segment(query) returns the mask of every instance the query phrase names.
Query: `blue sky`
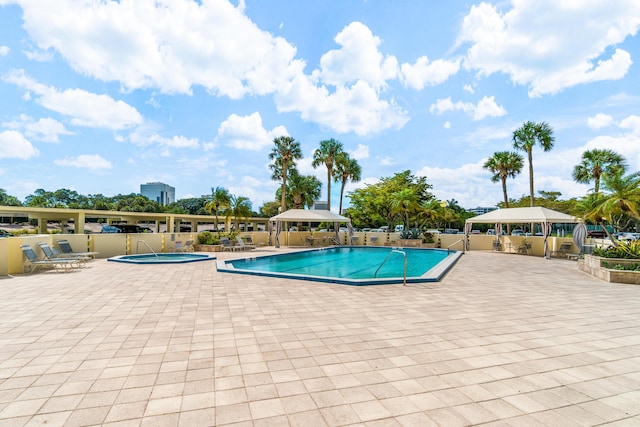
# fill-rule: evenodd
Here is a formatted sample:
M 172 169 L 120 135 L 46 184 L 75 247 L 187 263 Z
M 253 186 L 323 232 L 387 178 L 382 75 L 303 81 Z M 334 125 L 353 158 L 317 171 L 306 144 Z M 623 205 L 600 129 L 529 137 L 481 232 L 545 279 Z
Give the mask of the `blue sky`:
M 547 122 L 554 128 L 555 146 L 551 152 L 534 151 L 535 189 L 561 192 L 563 198 L 581 197 L 590 187 L 572 182 L 571 172 L 586 149 L 610 148 L 626 156 L 631 170 L 640 171 L 640 39 L 640 1 L 586 1 L 524 0 L 486 2 L 446 1 L 288 1 L 160 0 L 82 1 L 0 0 L 0 187 L 22 200 L 36 189 L 73 189 L 80 193 L 112 195 L 138 192 L 142 183 L 160 181 L 176 187 L 176 198 L 206 196 L 212 187 L 225 187 L 233 194 L 250 198 L 255 210 L 273 198 L 279 183 L 270 179 L 268 154 L 276 136 L 289 135 L 300 141 L 304 156 L 297 166 L 302 173 L 315 174 L 323 183 L 322 200 L 326 198 L 326 168 L 311 168 L 312 153 L 322 139 L 337 138 L 362 167 L 362 181 L 348 185 L 348 191 L 408 169 L 433 184 L 433 193 L 441 200 L 456 199 L 462 207 L 493 206 L 502 200 L 501 188 L 481 166 L 496 151 L 511 150 L 511 133 L 526 121 Z M 507 184 L 512 198 L 529 194 L 527 170 Z M 339 185 L 332 185 L 332 207 L 338 207 Z

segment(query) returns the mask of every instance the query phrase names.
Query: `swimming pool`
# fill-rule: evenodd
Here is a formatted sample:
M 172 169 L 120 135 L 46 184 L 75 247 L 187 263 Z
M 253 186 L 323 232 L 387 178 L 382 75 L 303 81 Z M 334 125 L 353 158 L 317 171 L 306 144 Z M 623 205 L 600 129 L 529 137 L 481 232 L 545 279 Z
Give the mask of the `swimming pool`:
M 216 256 L 205 254 L 183 253 L 160 253 L 156 254 L 150 253 L 146 254 L 140 254 L 117 256 L 108 258 L 108 261 L 137 264 L 164 264 L 185 263 L 212 260 L 216 260 Z
M 235 260 L 218 261 L 217 270 L 223 272 L 300 279 L 354 285 L 396 284 L 404 282 L 404 260 L 406 254 L 406 283 L 417 283 L 438 281 L 446 273 L 462 254 L 461 252 L 436 249 L 401 248 L 381 247 L 357 247 L 349 246 L 328 248 Z

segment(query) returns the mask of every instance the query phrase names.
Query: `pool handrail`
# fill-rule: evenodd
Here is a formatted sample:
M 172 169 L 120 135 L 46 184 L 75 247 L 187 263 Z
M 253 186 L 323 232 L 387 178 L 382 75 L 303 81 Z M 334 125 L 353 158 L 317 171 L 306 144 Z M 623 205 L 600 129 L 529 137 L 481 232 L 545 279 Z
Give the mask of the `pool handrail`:
M 376 270 L 374 274 L 374 278 L 376 278 L 378 272 L 382 266 L 383 266 L 393 253 L 399 253 L 403 255 L 404 261 L 404 271 L 403 282 L 403 286 L 406 286 L 406 279 L 407 263 L 407 259 L 406 252 L 400 250 L 394 249 L 392 249 L 380 265 Z
M 156 256 L 154 257 L 158 257 L 158 255 L 151 247 L 146 241 L 142 240 L 138 240 L 136 243 L 136 253 L 139 253 L 139 249 L 138 247 L 140 243 L 142 243 Z

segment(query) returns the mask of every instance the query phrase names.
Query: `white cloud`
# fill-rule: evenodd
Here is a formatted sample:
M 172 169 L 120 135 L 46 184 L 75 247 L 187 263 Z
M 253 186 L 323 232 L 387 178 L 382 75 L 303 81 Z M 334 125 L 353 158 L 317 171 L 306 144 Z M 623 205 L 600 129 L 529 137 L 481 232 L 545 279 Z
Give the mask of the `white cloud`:
M 22 130 L 26 136 L 38 141 L 58 143 L 59 141 L 59 135 L 71 135 L 74 133 L 67 130 L 63 124 L 52 118 L 41 118 L 36 121 L 31 117 L 21 113 L 18 120 L 2 123 L 2 126 L 16 130 Z
M 39 62 L 48 62 L 54 60 L 54 55 L 52 51 L 44 50 L 32 50 L 28 51 L 23 49 L 23 53 L 28 59 Z
M 443 128 L 448 129 L 452 128 L 451 127 L 451 123 L 449 121 L 445 121 L 443 125 Z
M 0 158 L 13 158 L 25 160 L 39 155 L 39 151 L 19 132 L 14 130 L 8 130 L 6 131 L 0 132 Z
M 214 0 L 205 2 L 163 1 L 84 2 L 80 7 L 75 0 L 59 0 L 54 3 L 27 0 L 20 2 L 24 13 L 24 28 L 41 50 L 54 49 L 78 72 L 105 81 L 118 81 L 125 89 L 157 88 L 164 93 L 190 93 L 192 86 L 199 85 L 214 93 L 237 99 L 246 94 L 264 94 L 274 91 L 280 81 L 290 75 L 296 48 L 284 40 L 261 30 L 243 14 L 243 6 L 235 7 L 228 1 Z
M 92 170 L 96 170 L 111 169 L 112 165 L 109 161 L 97 154 L 93 155 L 80 155 L 76 157 L 68 157 L 64 159 L 60 159 L 54 160 L 54 163 L 59 166 L 67 166 L 79 168 L 83 168 Z
M 369 147 L 363 144 L 358 144 L 357 148 L 354 150 L 347 150 L 347 151 L 351 158 L 358 160 L 365 159 L 369 157 Z
M 475 105 L 473 103 L 458 101 L 454 103 L 450 97 L 443 99 L 438 99 L 435 103 L 431 105 L 429 111 L 433 114 L 441 114 L 448 111 L 462 111 L 471 115 L 474 121 L 481 120 L 487 117 L 499 117 L 505 115 L 506 111 L 503 107 L 496 104 L 493 96 L 489 97 L 485 96 Z
M 79 89 L 69 89 L 61 92 L 54 88 L 41 84 L 25 74 L 23 70 L 13 70 L 3 77 L 4 81 L 20 86 L 39 96 L 36 101 L 45 108 L 71 117 L 71 124 L 89 127 L 94 127 L 118 130 L 142 123 L 142 117 L 135 108 L 122 101 L 117 101 L 107 95 L 98 95 Z
M 10 50 L 10 48 L 9 47 L 4 45 L 0 45 L 0 57 L 3 56 L 7 56 Z
M 460 60 L 450 61 L 440 59 L 429 63 L 427 56 L 423 56 L 417 59 L 416 63 L 412 65 L 405 63 L 401 65 L 401 80 L 404 86 L 418 90 L 422 90 L 427 85 L 435 85 L 443 83 L 450 77 L 458 72 L 460 68 Z
M 392 56 L 384 56 L 377 50 L 382 41 L 372 34 L 371 30 L 365 25 L 359 22 L 352 22 L 343 28 L 341 32 L 335 37 L 335 41 L 341 48 L 327 52 L 320 59 L 321 69 L 313 72 L 314 79 L 318 79 L 327 84 L 339 86 L 360 81 L 364 81 L 374 88 L 379 89 L 386 86 L 386 80 L 395 78 L 398 71 L 397 59 Z
M 471 44 L 466 53 L 465 68 L 477 70 L 480 75 L 489 75 L 496 72 L 508 74 L 515 83 L 528 86 L 530 97 L 556 93 L 575 85 L 598 81 L 620 79 L 626 75 L 632 63 L 629 53 L 619 48 L 610 53 L 610 49 L 636 33 L 640 25 L 640 3 L 631 1 L 611 3 L 607 0 L 596 0 L 588 2 L 560 2 L 552 0 L 520 0 L 512 2 L 512 9 L 505 13 L 500 12 L 495 6 L 487 3 L 472 6 L 470 12 L 464 19 L 458 42 Z
M 599 113 L 594 116 L 587 118 L 587 126 L 591 129 L 595 130 L 610 126 L 613 122 L 613 118 L 609 115 Z
M 258 112 L 255 112 L 248 116 L 239 116 L 235 114 L 231 114 L 226 120 L 222 122 L 218 129 L 218 134 L 216 141 L 220 142 L 237 149 L 260 150 L 271 145 L 274 138 L 281 136 L 288 136 L 288 132 L 284 126 L 278 126 L 270 131 L 264 129 L 261 116 Z
M 383 166 L 392 166 L 396 163 L 392 157 L 386 156 L 382 158 L 379 158 L 380 164 Z

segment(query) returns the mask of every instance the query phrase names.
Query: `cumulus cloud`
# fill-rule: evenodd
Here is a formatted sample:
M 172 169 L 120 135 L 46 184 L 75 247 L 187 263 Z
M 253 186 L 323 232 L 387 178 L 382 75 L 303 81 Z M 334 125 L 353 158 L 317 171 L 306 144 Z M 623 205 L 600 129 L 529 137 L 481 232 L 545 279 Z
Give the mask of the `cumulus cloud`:
M 450 77 L 458 72 L 460 68 L 460 60 L 450 61 L 439 59 L 430 63 L 426 56 L 421 56 L 414 65 L 404 63 L 401 67 L 401 80 L 404 86 L 418 90 L 422 90 L 426 85 L 435 85 L 443 83 Z
M 591 129 L 595 130 L 610 126 L 613 122 L 613 117 L 606 114 L 599 113 L 594 116 L 587 118 L 587 126 Z
M 481 75 L 489 75 L 496 72 L 508 74 L 514 83 L 528 86 L 530 97 L 556 93 L 575 85 L 599 81 L 620 79 L 626 75 L 632 63 L 630 54 L 622 49 L 610 49 L 636 33 L 640 25 L 640 2 L 618 2 L 614 4 L 607 0 L 598 0 L 587 2 L 559 2 L 552 0 L 521 0 L 516 2 L 511 2 L 512 8 L 504 14 L 494 6 L 484 2 L 471 7 L 469 14 L 464 18 L 458 45 L 469 44 L 464 64 L 467 69 L 475 70 Z
M 324 83 L 337 86 L 358 81 L 364 81 L 377 89 L 386 86 L 386 80 L 396 78 L 398 66 L 397 59 L 392 56 L 385 56 L 377 50 L 382 41 L 372 34 L 371 30 L 365 25 L 359 22 L 352 22 L 343 29 L 335 38 L 336 43 L 340 45 L 340 49 L 329 51 L 322 56 L 320 62 L 321 68 L 313 73 L 314 78 L 322 80 Z
M 69 157 L 62 159 L 58 159 L 54 160 L 54 164 L 60 166 L 80 168 L 95 170 L 112 169 L 112 164 L 101 156 L 97 154 L 93 155 L 80 155 L 76 157 Z
M 365 159 L 369 157 L 369 147 L 366 145 L 362 144 L 358 144 L 357 148 L 354 150 L 347 150 L 347 151 L 351 158 L 358 160 Z
M 281 136 L 288 136 L 288 132 L 284 126 L 278 126 L 270 131 L 264 129 L 261 116 L 258 112 L 255 112 L 248 116 L 239 116 L 235 114 L 230 115 L 226 120 L 222 122 L 218 129 L 217 141 L 237 149 L 260 150 L 271 145 L 274 138 Z
M 40 118 L 37 121 L 31 117 L 24 114 L 21 114 L 17 120 L 2 123 L 2 126 L 16 130 L 21 130 L 29 138 L 39 141 L 56 143 L 59 142 L 59 135 L 71 135 L 74 133 L 67 130 L 63 124 L 52 118 Z
M 0 132 L 0 158 L 13 158 L 25 160 L 39 155 L 39 151 L 19 132 L 14 130 L 8 130 L 6 131 Z
M 429 111 L 433 114 L 441 114 L 448 111 L 462 111 L 472 116 L 473 120 L 481 120 L 487 117 L 499 117 L 506 114 L 504 107 L 497 105 L 493 96 L 489 97 L 485 96 L 476 104 L 461 101 L 453 102 L 450 97 L 443 99 L 438 99 L 435 103 L 431 105 Z
M 79 126 L 103 128 L 117 130 L 126 128 L 142 123 L 142 117 L 136 109 L 123 101 L 117 101 L 107 95 L 98 95 L 79 89 L 69 89 L 61 91 L 38 82 L 25 74 L 23 70 L 13 70 L 3 77 L 4 81 L 20 86 L 37 95 L 36 102 L 50 110 L 71 117 L 71 123 Z
M 273 91 L 279 81 L 291 74 L 296 50 L 293 45 L 260 29 L 244 15 L 242 6 L 236 7 L 226 0 L 175 2 L 132 1 L 120 2 L 85 2 L 79 7 L 75 0 L 61 0 L 54 3 L 27 0 L 20 2 L 24 13 L 25 29 L 41 50 L 54 49 L 78 72 L 105 81 L 118 81 L 125 89 L 157 88 L 165 93 L 191 93 L 192 86 L 199 85 L 214 93 L 237 99 L 246 94 L 265 94 Z
M 9 47 L 4 45 L 0 45 L 0 57 L 8 55 L 10 49 Z

